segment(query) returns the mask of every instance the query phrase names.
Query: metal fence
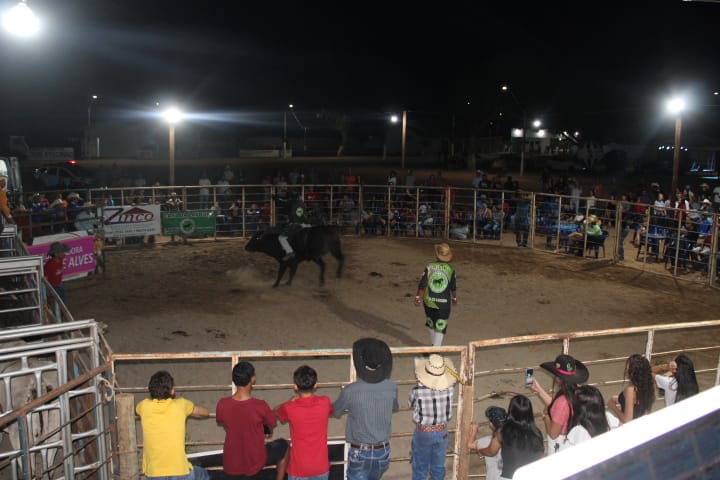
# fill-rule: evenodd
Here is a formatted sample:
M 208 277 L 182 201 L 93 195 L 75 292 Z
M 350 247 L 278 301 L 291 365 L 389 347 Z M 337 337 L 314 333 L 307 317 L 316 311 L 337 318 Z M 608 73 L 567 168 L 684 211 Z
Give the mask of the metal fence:
M 474 341 L 465 346 L 391 348 L 394 357 L 392 378 L 399 384 L 400 412 L 394 414 L 391 444 L 391 466 L 384 478 L 405 479 L 410 477 L 409 453 L 413 427 L 412 416 L 406 400 L 410 390 L 416 383 L 412 361 L 414 357 L 430 353 L 441 353 L 453 359 L 464 382 L 458 388 L 457 404 L 449 430 L 452 436 L 448 479 L 484 478 L 484 463 L 480 456 L 469 453 L 467 447 L 471 433 L 471 422 L 477 421 L 484 430 L 489 422 L 475 413 L 492 404 L 506 407 L 510 397 L 518 393 L 531 397 L 538 420 L 543 410 L 542 401 L 524 386 L 524 369 L 552 359 L 562 351 L 582 360 L 591 369 L 590 383 L 599 387 L 606 398 L 622 389 L 624 364 L 630 353 L 644 353 L 652 362 L 667 363 L 682 351 L 693 358 L 701 390 L 718 384 L 720 353 L 719 337 L 720 321 L 712 321 L 580 332 L 534 335 Z M 145 384 L 127 384 L 125 380 L 131 376 L 143 382 L 159 368 L 173 372 L 179 381 L 176 391 L 211 410 L 220 398 L 231 394 L 230 380 L 232 367 L 241 359 L 254 362 L 258 378 L 254 394 L 275 408 L 292 394 L 292 372 L 299 365 L 309 363 L 317 370 L 321 379 L 317 393 L 336 399 L 341 386 L 355 380 L 350 349 L 326 349 L 322 350 L 297 350 L 127 354 L 117 353 L 111 355 L 118 391 L 127 395 L 131 404 L 147 396 Z M 188 450 L 194 452 L 222 447 L 224 431 L 212 422 L 193 420 L 188 429 Z M 142 443 L 133 407 L 121 408 L 130 415 L 118 415 L 119 430 L 133 432 L 136 451 L 119 444 L 118 449 L 130 456 L 121 462 L 132 470 L 119 473 L 122 478 L 136 478 Z M 342 419 L 330 419 L 329 440 L 342 440 L 344 424 Z M 183 383 L 183 372 L 191 369 L 207 380 L 202 385 Z M 521 350 L 525 358 L 530 351 L 533 358 L 528 364 L 517 361 Z M 288 430 L 281 426 L 274 435 L 288 438 Z M 537 378 L 549 388 L 552 377 Z M 339 373 L 350 371 L 349 377 Z M 662 408 L 656 402 L 654 409 Z
M 388 185 L 297 185 L 281 186 L 269 185 L 192 186 L 97 189 L 82 191 L 80 195 L 65 195 L 79 198 L 68 204 L 56 203 L 56 207 L 35 206 L 29 211 L 14 214 L 23 239 L 28 243 L 35 236 L 77 229 L 76 216 L 86 202 L 101 210 L 105 205 L 154 204 L 165 210 L 182 209 L 205 209 L 216 218 L 216 236 L 234 236 L 247 237 L 260 230 L 287 222 L 287 213 L 276 200 L 289 195 L 304 199 L 310 223 L 337 224 L 343 234 L 369 236 L 431 237 L 513 247 L 526 247 L 559 255 L 573 255 L 593 259 L 604 259 L 652 272 L 718 287 L 718 214 L 705 210 L 688 210 L 634 203 L 623 200 L 579 197 L 529 192 L 446 187 L 404 187 Z M 599 235 L 587 235 L 587 221 L 593 214 L 601 221 Z M 58 192 L 46 192 L 44 198 L 58 197 Z M 102 211 L 93 210 L 99 218 Z

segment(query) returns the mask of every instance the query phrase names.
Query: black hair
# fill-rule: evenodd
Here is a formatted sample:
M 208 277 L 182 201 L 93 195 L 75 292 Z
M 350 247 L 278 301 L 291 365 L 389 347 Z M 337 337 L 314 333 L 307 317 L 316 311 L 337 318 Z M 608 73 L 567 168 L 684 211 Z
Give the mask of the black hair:
M 317 382 L 317 372 L 312 368 L 306 365 L 303 365 L 295 370 L 293 378 L 295 384 L 298 388 L 298 392 L 307 393 L 312 392 Z
M 157 399 L 161 400 L 163 399 L 174 398 L 172 391 L 174 387 L 174 379 L 168 371 L 163 370 L 157 372 L 151 376 L 148 386 L 148 390 L 152 399 Z
M 567 399 L 568 405 L 572 405 L 573 401 L 578 385 L 575 383 L 568 381 L 563 377 L 556 375 L 560 387 L 554 396 L 551 402 L 548 406 L 548 413 L 552 410 L 553 405 L 559 397 L 563 396 Z
M 234 385 L 238 387 L 242 387 L 247 386 L 255 375 L 254 366 L 250 363 L 245 361 L 241 361 L 233 367 L 232 376 L 232 380 Z
M 608 431 L 609 427 L 605 411 L 605 403 L 601 393 L 596 387 L 588 385 L 577 387 L 572 405 L 572 410 L 573 414 L 570 420 L 569 428 L 579 425 L 585 428 L 592 438 Z
M 649 361 L 643 356 L 639 354 L 632 354 L 627 361 L 627 374 L 630 381 L 635 388 L 637 393 L 637 407 L 642 414 L 650 412 L 655 399 L 654 384 L 651 367 Z M 638 417 L 637 412 L 633 416 Z
M 674 375 L 677 385 L 676 402 L 692 396 L 699 392 L 699 387 L 697 381 L 693 363 L 686 355 L 682 354 L 675 358 L 677 369 Z
M 516 395 L 511 400 L 508 407 L 508 417 L 502 428 L 502 448 L 514 447 L 522 451 L 529 452 L 542 455 L 544 448 L 543 436 L 535 423 L 532 405 L 529 399 L 522 395 Z

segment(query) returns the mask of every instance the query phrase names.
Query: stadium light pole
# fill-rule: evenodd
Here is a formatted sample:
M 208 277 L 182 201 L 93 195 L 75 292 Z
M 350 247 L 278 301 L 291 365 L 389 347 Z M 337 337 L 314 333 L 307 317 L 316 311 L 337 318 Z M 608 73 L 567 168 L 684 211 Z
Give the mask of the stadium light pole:
M 405 169 L 406 147 L 407 117 L 407 110 L 402 111 L 402 124 L 401 155 L 401 169 L 403 170 Z M 399 119 L 397 115 L 391 115 L 391 123 L 398 123 Z
M 5 30 L 12 35 L 19 37 L 33 37 L 40 29 L 40 22 L 32 10 L 28 6 L 25 0 L 22 0 L 7 11 L 3 16 L 2 22 Z
M 508 92 L 520 109 L 522 113 L 522 138 L 521 142 L 520 163 L 520 176 L 522 177 L 524 174 L 525 152 L 526 136 L 526 112 L 524 108 L 517 98 L 512 89 L 507 85 L 502 85 L 500 89 L 504 92 Z
M 685 108 L 685 102 L 681 97 L 676 97 L 669 100 L 666 105 L 669 112 L 675 116 L 675 127 L 674 142 L 673 163 L 672 191 L 671 195 L 674 195 L 678 186 L 680 149 L 680 142 L 682 127 L 682 113 Z
M 91 115 L 92 107 L 93 103 L 99 99 L 98 95 L 94 94 L 90 96 L 88 103 L 87 116 L 88 120 L 86 140 L 86 157 L 90 157 L 91 145 L 92 141 L 91 132 Z M 96 152 L 96 157 L 99 157 L 99 137 Z
M 183 119 L 183 113 L 177 107 L 172 107 L 164 112 L 164 117 L 169 125 L 169 186 L 174 186 L 175 182 L 175 125 Z

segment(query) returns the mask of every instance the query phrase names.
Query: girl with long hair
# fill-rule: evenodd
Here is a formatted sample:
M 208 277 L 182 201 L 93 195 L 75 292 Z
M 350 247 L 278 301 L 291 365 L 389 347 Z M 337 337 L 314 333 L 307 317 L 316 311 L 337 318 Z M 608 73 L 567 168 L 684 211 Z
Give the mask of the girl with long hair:
M 508 407 L 507 417 L 501 428 L 494 434 L 489 446 L 478 450 L 481 455 L 492 456 L 500 452 L 502 460 L 502 474 L 499 480 L 507 480 L 512 479 L 517 469 L 525 465 L 542 458 L 544 447 L 542 434 L 535 423 L 532 405 L 529 399 L 522 395 L 516 395 L 511 400 Z
M 570 445 L 576 445 L 608 431 L 610 428 L 606 414 L 605 403 L 600 391 L 595 386 L 584 385 L 576 389 L 572 408 L 573 414 L 570 423 L 570 430 L 567 435 L 567 443 Z
M 554 362 L 544 362 L 540 366 L 554 375 L 554 386 L 555 394 L 551 397 L 535 378 L 530 388 L 535 391 L 546 405 L 543 416 L 548 445 L 547 455 L 551 455 L 567 447 L 566 436 L 569 430 L 574 394 L 579 384 L 585 383 L 589 377 L 588 369 L 579 361 L 568 355 L 559 355 Z
M 651 367 L 649 361 L 643 356 L 639 354 L 633 354 L 628 358 L 626 363 L 625 374 L 629 381 L 629 383 L 620 394 L 612 397 L 608 402 L 608 409 L 617 416 L 621 423 L 626 423 L 643 415 L 650 412 L 654 398 L 654 391 L 652 373 Z
M 663 391 L 666 406 L 670 406 L 678 401 L 682 400 L 698 393 L 699 389 L 696 377 L 693 362 L 686 355 L 682 354 L 676 357 L 675 360 L 666 365 L 653 367 L 653 373 L 657 387 Z M 670 376 L 664 373 L 670 371 Z

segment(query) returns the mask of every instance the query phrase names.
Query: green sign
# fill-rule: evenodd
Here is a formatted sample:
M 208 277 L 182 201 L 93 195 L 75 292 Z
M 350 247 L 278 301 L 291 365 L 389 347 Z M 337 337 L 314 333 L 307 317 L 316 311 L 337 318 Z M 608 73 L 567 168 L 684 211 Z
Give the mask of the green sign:
M 188 211 L 173 211 L 161 213 L 162 225 L 162 234 L 167 236 L 178 235 L 183 236 L 206 235 L 214 235 L 216 230 L 216 219 L 215 212 L 211 210 L 192 210 Z

